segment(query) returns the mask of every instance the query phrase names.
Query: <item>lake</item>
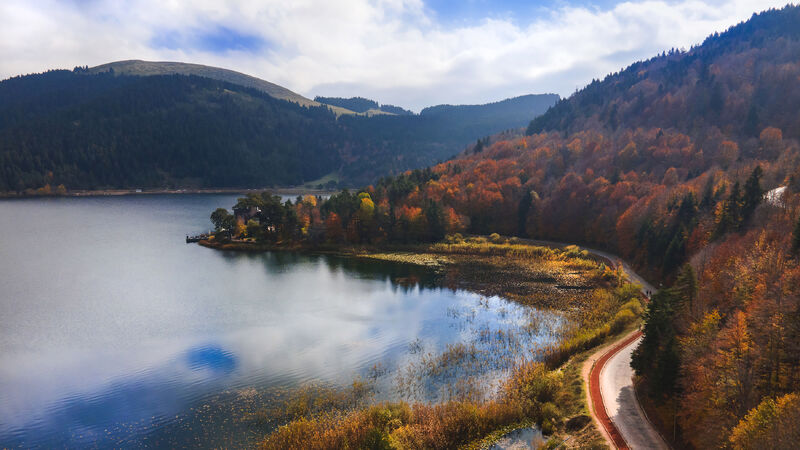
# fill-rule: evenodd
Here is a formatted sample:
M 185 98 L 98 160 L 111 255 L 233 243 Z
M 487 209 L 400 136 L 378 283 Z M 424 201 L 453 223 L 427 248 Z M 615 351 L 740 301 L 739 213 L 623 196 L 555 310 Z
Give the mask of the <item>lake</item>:
M 508 370 L 500 356 L 510 346 L 526 354 L 555 339 L 560 318 L 554 313 L 539 312 L 499 299 L 439 286 L 436 274 L 415 266 L 319 255 L 284 253 L 247 254 L 216 251 L 184 242 L 184 235 L 208 231 L 210 211 L 235 204 L 234 195 L 142 195 L 138 196 L 1 200 L 0 205 L 0 436 L 0 447 L 176 447 L 252 447 L 271 427 L 253 419 L 253 414 L 293 388 L 311 383 L 333 387 L 350 385 L 356 377 L 372 381 L 378 399 L 438 400 L 447 396 L 449 379 L 425 377 L 424 363 L 454 345 L 469 345 L 482 351 L 490 361 L 469 374 L 489 387 Z M 467 374 L 465 369 L 446 372 L 453 378 Z M 530 326 L 531 322 L 551 324 L 543 328 Z M 495 334 L 514 342 L 497 342 Z

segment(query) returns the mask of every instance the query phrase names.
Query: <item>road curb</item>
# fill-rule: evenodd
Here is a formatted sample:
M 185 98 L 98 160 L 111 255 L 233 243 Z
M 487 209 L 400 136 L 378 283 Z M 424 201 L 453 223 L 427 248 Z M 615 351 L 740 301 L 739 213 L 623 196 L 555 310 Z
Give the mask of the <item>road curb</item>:
M 589 377 L 589 390 L 590 402 L 596 418 L 604 428 L 615 448 L 628 450 L 630 448 L 619 430 L 610 418 L 605 408 L 600 387 L 600 375 L 605 365 L 612 357 L 632 343 L 642 335 L 642 331 L 636 330 L 615 344 L 598 358 L 593 364 L 590 370 Z

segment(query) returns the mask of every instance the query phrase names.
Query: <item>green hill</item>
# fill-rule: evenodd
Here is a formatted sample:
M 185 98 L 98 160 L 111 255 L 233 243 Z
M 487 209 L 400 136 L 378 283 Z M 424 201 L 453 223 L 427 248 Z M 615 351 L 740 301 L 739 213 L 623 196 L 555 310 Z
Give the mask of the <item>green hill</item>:
M 283 87 L 265 80 L 238 72 L 221 68 L 196 64 L 177 62 L 157 62 L 138 60 L 124 60 L 105 64 L 86 69 L 87 73 L 94 74 L 112 71 L 114 74 L 121 75 L 146 76 L 161 75 L 193 75 L 226 82 L 258 90 L 276 98 L 293 102 L 303 106 L 321 106 L 320 102 L 314 101 Z M 338 114 L 351 114 L 354 112 L 335 105 L 328 105 Z
M 493 127 L 475 127 L 473 122 L 448 120 L 447 116 L 429 117 L 414 115 L 362 115 L 309 100 L 280 86 L 228 70 L 188 64 L 129 61 L 91 68 L 77 68 L 11 78 L 0 82 L 0 192 L 15 192 L 63 184 L 69 189 L 193 187 L 257 187 L 298 185 L 317 180 L 344 186 L 370 183 L 380 177 L 432 164 L 453 156 L 479 137 L 516 125 L 502 121 Z M 532 111 L 517 120 L 527 120 L 546 109 L 549 103 L 543 102 L 538 111 Z

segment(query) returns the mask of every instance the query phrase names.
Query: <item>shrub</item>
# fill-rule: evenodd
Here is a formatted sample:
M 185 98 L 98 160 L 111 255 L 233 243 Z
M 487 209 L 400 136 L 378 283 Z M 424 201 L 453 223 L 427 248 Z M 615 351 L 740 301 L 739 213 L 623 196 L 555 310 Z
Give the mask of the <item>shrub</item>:
M 589 258 L 589 253 L 585 250 L 581 250 L 579 246 L 573 245 L 568 246 L 564 247 L 563 251 L 565 258 Z
M 623 283 L 614 290 L 614 294 L 619 300 L 620 304 L 629 302 L 634 299 L 638 301 L 641 297 L 641 286 L 637 284 L 629 283 Z
M 554 423 L 560 420 L 561 414 L 558 408 L 555 404 L 551 402 L 546 402 L 542 407 L 540 413 L 542 420 L 548 420 Z
M 549 369 L 554 369 L 560 366 L 568 360 L 573 355 L 587 350 L 596 346 L 603 342 L 612 333 L 610 324 L 606 324 L 600 327 L 592 329 L 583 329 L 569 339 L 556 346 L 547 349 L 544 361 Z
M 489 237 L 489 239 L 492 243 L 497 244 L 501 244 L 505 242 L 505 240 L 497 233 L 492 233 Z
M 626 326 L 634 321 L 636 317 L 632 311 L 628 309 L 621 309 L 615 316 L 613 322 L 611 326 L 611 332 L 614 334 L 619 332 L 623 330 Z
M 549 372 L 546 366 L 541 363 L 529 362 L 515 369 L 510 378 L 504 387 L 505 397 L 508 401 L 518 405 L 525 416 L 539 423 L 543 421 L 545 412 L 549 417 L 558 417 L 557 410 L 552 402 L 560 388 L 560 378 L 558 374 Z M 552 405 L 545 410 L 544 405 Z
M 367 448 L 373 450 L 390 450 L 393 448 L 390 442 L 388 434 L 383 430 L 372 428 L 366 434 L 363 444 L 363 448 Z
M 554 426 L 551 420 L 547 419 L 545 419 L 541 424 L 540 429 L 541 427 L 541 430 L 544 435 L 551 435 L 554 431 Z
M 643 308 L 640 301 L 637 297 L 637 299 L 633 299 L 626 303 L 620 308 L 623 310 L 628 310 L 632 312 L 636 317 L 640 316 L 643 312 Z
M 448 244 L 460 244 L 464 242 L 464 240 L 463 236 L 459 233 L 454 233 L 456 234 L 446 235 L 445 238 L 445 242 Z

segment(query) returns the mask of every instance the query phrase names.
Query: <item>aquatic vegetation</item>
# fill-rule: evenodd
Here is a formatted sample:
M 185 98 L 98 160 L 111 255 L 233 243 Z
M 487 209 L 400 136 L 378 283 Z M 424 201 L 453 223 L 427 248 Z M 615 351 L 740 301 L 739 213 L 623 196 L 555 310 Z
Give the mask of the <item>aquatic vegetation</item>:
M 280 428 L 261 443 L 264 449 L 284 449 L 375 448 L 411 448 L 444 449 L 466 444 L 504 426 L 529 421 L 545 424 L 551 423 L 560 417 L 557 409 L 552 402 L 560 388 L 560 375 L 548 371 L 540 363 L 528 363 L 517 368 L 508 382 L 504 384 L 498 399 L 484 402 L 466 401 L 450 401 L 433 405 L 418 403 L 411 405 L 405 402 L 385 403 L 346 413 L 325 414 L 311 419 L 300 419 Z
M 439 351 L 430 350 L 420 341 L 411 342 L 407 363 L 396 370 L 393 377 L 397 401 L 307 415 L 278 428 L 263 441 L 264 448 L 451 448 L 478 442 L 497 430 L 536 424 L 546 435 L 562 428 L 564 414 L 582 414 L 584 394 L 577 365 L 569 362 L 570 358 L 595 346 L 634 323 L 642 313 L 639 287 L 626 283 L 620 271 L 595 260 L 577 247 L 562 250 L 512 243 L 499 239 L 453 237 L 446 242 L 425 247 L 429 253 L 419 259 L 429 263 L 437 253 L 446 256 L 445 279 L 485 294 L 473 305 L 447 308 L 446 316 L 464 337 L 461 341 L 449 344 Z M 530 309 L 524 314 L 513 308 L 492 302 L 498 290 L 520 305 L 554 305 L 556 311 Z M 482 323 L 480 312 L 493 310 L 500 323 Z
M 265 425 L 273 426 L 299 420 L 326 415 L 331 413 L 350 410 L 367 404 L 374 391 L 374 382 L 360 379 L 355 379 L 349 387 L 343 388 L 310 383 L 295 388 L 269 389 L 263 393 L 262 398 L 267 406 L 260 409 L 254 414 L 253 419 Z

